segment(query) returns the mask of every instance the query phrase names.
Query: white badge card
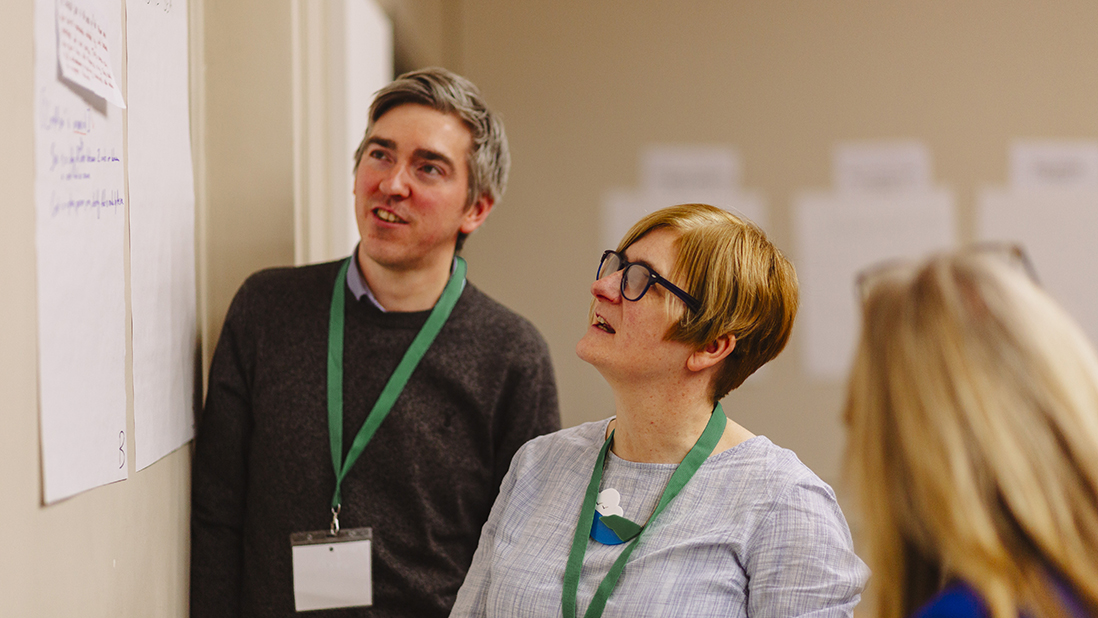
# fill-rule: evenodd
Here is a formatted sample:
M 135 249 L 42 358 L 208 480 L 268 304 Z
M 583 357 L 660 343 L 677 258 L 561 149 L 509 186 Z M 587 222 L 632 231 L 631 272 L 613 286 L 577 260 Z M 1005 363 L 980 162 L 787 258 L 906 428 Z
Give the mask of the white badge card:
M 294 591 L 296 611 L 300 611 L 372 605 L 372 581 L 371 570 L 372 528 L 356 528 L 339 531 L 334 537 L 327 531 L 303 532 L 291 534 Z

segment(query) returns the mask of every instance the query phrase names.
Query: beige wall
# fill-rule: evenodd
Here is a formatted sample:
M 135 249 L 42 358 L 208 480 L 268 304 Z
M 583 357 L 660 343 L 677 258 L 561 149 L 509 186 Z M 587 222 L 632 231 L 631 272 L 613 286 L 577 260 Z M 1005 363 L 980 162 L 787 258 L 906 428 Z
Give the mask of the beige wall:
M 206 336 L 205 357 L 208 361 L 232 296 L 248 275 L 264 267 L 293 265 L 294 261 L 293 152 L 291 9 L 290 0 L 237 0 L 230 2 L 205 0 L 202 20 L 204 31 L 204 79 L 200 84 L 205 112 L 203 130 L 197 135 L 198 175 L 205 177 L 205 204 L 198 204 L 205 232 L 199 260 L 207 277 Z
M 25 0 L 7 5 L 0 26 L 0 71 L 6 83 L 0 90 L 0 132 L 6 140 L 0 159 L 0 177 L 5 223 L 0 229 L 3 263 L 0 269 L 0 390 L 3 394 L 4 429 L 0 433 L 0 524 L 5 532 L 0 547 L 0 613 L 6 616 L 183 616 L 186 610 L 188 537 L 189 453 L 184 448 L 138 474 L 133 467 L 133 451 L 129 451 L 129 480 L 89 491 L 46 508 L 41 506 L 37 387 L 33 106 L 33 1 Z M 133 435 L 131 414 L 128 434 Z
M 466 73 L 504 115 L 515 162 L 506 198 L 467 246 L 471 279 L 536 322 L 549 340 L 559 377 L 566 425 L 611 414 L 611 398 L 599 375 L 575 357 L 574 345 L 584 330 L 592 274 L 598 254 L 598 211 L 603 190 L 616 186 L 636 186 L 639 149 L 652 142 L 732 144 L 743 156 L 745 186 L 763 191 L 769 204 L 771 237 L 797 261 L 792 239 L 791 199 L 800 189 L 829 187 L 831 146 L 838 140 L 913 138 L 930 146 L 936 180 L 958 192 L 961 235 L 971 237 L 974 191 L 983 184 L 1005 182 L 1008 142 L 1015 137 L 1098 138 L 1098 36 L 1098 4 L 1085 0 L 1040 4 L 985 0 L 882 3 L 865 0 L 770 2 L 727 1 L 657 2 L 560 0 L 546 3 L 464 0 L 461 55 Z M 775 362 L 767 379 L 725 399 L 725 412 L 748 428 L 790 448 L 829 482 L 839 484 L 841 386 L 807 380 L 799 364 L 800 343 L 796 329 L 789 348 Z
M 746 186 L 764 191 L 771 208 L 770 233 L 796 259 L 788 207 L 798 189 L 828 186 L 830 149 L 835 140 L 897 138 L 923 139 L 932 149 L 936 179 L 958 191 L 962 234 L 971 235 L 973 193 L 982 184 L 1004 182 L 1008 141 L 1015 137 L 1098 138 L 1098 36 L 1098 5 L 1087 0 L 1065 0 L 1052 6 L 976 0 L 879 3 L 867 0 L 775 2 L 711 1 L 686 3 L 613 1 L 389 0 L 382 3 L 394 18 L 398 70 L 440 63 L 468 74 L 505 118 L 514 156 L 512 182 L 505 199 L 467 246 L 472 281 L 534 321 L 550 342 L 560 384 L 566 425 L 612 414 L 610 395 L 597 373 L 574 357 L 573 347 L 583 330 L 597 245 L 598 204 L 605 188 L 636 185 L 637 152 L 651 142 L 733 144 L 743 153 Z M 7 146 L 0 153 L 0 182 L 5 187 L 0 276 L 0 381 L 6 425 L 0 436 L 0 522 L 6 531 L 0 549 L 0 605 L 5 615 L 184 616 L 190 450 L 183 449 L 123 482 L 97 489 L 45 509 L 40 505 L 36 370 L 33 185 L 33 0 L 10 2 L 0 26 L 0 121 Z M 248 272 L 293 261 L 291 0 L 196 0 L 195 128 L 199 202 L 200 315 L 205 317 L 207 359 L 231 296 Z M 728 398 L 725 410 L 745 426 L 795 450 L 828 481 L 839 483 L 841 385 L 808 381 L 800 368 L 796 332 L 790 349 L 775 364 L 768 379 Z

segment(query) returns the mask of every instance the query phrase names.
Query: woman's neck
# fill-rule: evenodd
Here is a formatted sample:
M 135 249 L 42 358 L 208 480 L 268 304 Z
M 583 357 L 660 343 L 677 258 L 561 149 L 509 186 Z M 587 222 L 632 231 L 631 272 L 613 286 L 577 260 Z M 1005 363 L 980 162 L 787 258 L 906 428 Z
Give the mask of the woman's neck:
M 616 456 L 629 461 L 648 463 L 679 463 L 694 445 L 710 420 L 714 405 L 707 397 L 692 396 L 688 392 L 672 393 L 647 393 L 624 397 L 615 393 L 617 417 L 611 426 L 615 433 L 612 449 Z

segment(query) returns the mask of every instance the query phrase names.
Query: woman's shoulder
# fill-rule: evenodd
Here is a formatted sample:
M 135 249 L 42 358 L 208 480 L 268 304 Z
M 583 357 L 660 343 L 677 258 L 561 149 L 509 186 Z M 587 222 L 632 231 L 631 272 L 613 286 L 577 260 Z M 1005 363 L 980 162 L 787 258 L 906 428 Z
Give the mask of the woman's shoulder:
M 520 478 L 558 476 L 566 473 L 574 467 L 586 465 L 589 475 L 590 467 L 603 443 L 607 425 L 611 419 L 584 423 L 539 436 L 528 441 L 518 450 L 512 461 L 511 470 Z
M 526 443 L 520 448 L 519 453 L 529 458 L 542 458 L 548 456 L 554 457 L 571 453 L 587 452 L 593 448 L 597 450 L 603 444 L 608 423 L 612 420 L 608 418 L 597 421 L 587 422 L 533 438 Z
M 756 487 L 765 487 L 772 495 L 785 493 L 795 488 L 818 490 L 833 496 L 831 489 L 819 476 L 800 460 L 794 451 L 776 445 L 765 436 L 761 435 L 749 439 L 716 456 L 715 463 L 732 470 L 736 476 Z

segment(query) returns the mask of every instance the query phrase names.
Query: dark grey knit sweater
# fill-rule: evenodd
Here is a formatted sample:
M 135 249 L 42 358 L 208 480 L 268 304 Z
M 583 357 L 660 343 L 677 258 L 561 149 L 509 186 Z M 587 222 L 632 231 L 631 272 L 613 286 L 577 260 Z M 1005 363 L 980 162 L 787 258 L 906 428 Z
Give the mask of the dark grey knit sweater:
M 194 457 L 192 531 L 191 616 L 294 616 L 290 534 L 328 528 L 334 481 L 327 426 L 326 367 L 329 307 L 339 262 L 263 271 L 248 278 L 232 302 L 212 363 L 205 409 L 199 424 Z M 342 527 L 373 527 L 374 607 L 311 612 L 313 616 L 446 617 L 477 547 L 478 538 L 513 454 L 528 439 L 560 428 L 554 377 L 546 344 L 532 325 L 468 284 L 449 319 L 379 430 L 343 482 Z M 344 449 L 345 453 L 385 383 L 430 312 L 386 313 L 348 293 L 346 303 L 344 367 Z

